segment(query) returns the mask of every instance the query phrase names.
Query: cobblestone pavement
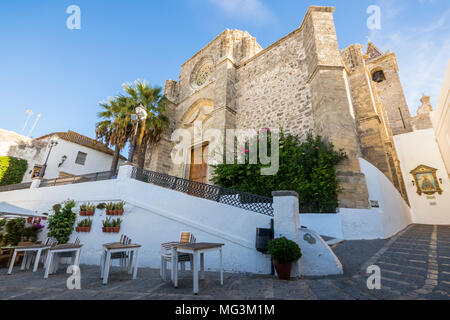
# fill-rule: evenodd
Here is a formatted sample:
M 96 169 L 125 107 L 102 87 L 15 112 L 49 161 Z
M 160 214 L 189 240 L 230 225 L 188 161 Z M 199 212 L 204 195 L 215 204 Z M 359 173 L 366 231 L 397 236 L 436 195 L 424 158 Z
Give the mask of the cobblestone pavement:
M 18 267 L 8 277 L 6 269 L 0 269 L 0 299 L 169 299 L 183 300 L 188 299 L 235 299 L 239 300 L 254 299 L 302 299 L 347 300 L 362 299 L 366 300 L 383 299 L 441 299 L 450 300 L 450 226 L 435 226 L 413 225 L 383 244 L 382 248 L 365 262 L 359 272 L 350 276 L 302 279 L 290 281 L 280 281 L 271 276 L 224 274 L 224 286 L 219 286 L 217 273 L 206 273 L 206 279 L 200 282 L 200 292 L 198 296 L 192 295 L 192 278 L 188 271 L 183 276 L 177 290 L 168 283 L 161 280 L 157 269 L 139 268 L 138 279 L 134 281 L 125 273 L 116 268 L 112 269 L 108 285 L 102 285 L 99 276 L 99 266 L 81 266 L 82 273 L 81 290 L 66 290 L 67 275 L 62 268 L 56 275 L 50 275 L 47 281 L 43 279 L 43 270 L 39 269 L 36 273 L 20 271 Z M 368 265 L 378 265 L 381 269 L 381 290 L 368 290 L 366 285 L 367 277 L 365 271 Z M 355 257 L 365 248 L 361 247 L 354 252 Z

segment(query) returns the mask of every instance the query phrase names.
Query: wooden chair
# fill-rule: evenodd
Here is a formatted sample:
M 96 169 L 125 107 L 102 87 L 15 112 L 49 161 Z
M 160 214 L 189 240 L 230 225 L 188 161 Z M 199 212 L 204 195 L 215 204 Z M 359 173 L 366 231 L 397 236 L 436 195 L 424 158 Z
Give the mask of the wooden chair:
M 57 253 L 57 256 L 55 256 L 56 262 L 56 269 L 58 266 L 61 258 L 70 258 L 69 262 L 67 263 L 72 264 L 74 259 L 74 253 L 70 252 L 60 252 L 62 253 Z M 58 241 L 54 238 L 47 238 L 45 244 L 54 247 L 58 246 Z M 80 240 L 77 236 L 73 244 L 71 243 L 66 244 L 68 245 L 78 245 L 80 244 Z M 47 251 L 44 258 L 43 256 L 44 262 L 45 263 L 47 256 Z M 64 244 L 60 245 L 64 247 Z
M 13 250 L 11 249 L 0 249 L 0 266 L 4 267 L 8 267 L 9 265 L 10 259 L 12 256 L 11 250 L 12 252 Z
M 24 257 L 24 252 L 20 252 L 16 254 L 16 258 L 14 264 L 14 265 L 19 264 L 20 264 L 22 260 Z M 26 241 L 28 242 L 19 242 L 17 245 L 17 247 L 24 247 L 29 246 L 33 244 L 33 242 Z M 8 266 L 10 263 L 9 261 Z
M 180 238 L 180 242 L 173 242 L 163 243 L 161 246 L 161 262 L 160 275 L 163 280 L 166 280 L 166 274 L 167 262 L 171 262 L 172 256 L 172 247 L 177 244 L 184 243 L 195 243 L 196 239 L 191 232 L 181 232 Z M 178 254 L 178 261 L 181 267 L 181 271 L 185 271 L 185 263 L 188 262 L 190 263 L 190 270 L 192 270 L 192 255 L 188 254 Z M 175 266 L 171 266 L 172 269 Z
M 111 256 L 111 260 L 116 260 L 120 259 L 120 267 L 122 268 L 126 268 L 128 267 L 129 257 L 129 253 L 121 252 L 117 253 L 112 253 Z M 122 234 L 120 239 L 120 243 L 122 244 L 126 244 L 127 245 L 132 243 L 132 240 L 126 236 L 127 235 Z

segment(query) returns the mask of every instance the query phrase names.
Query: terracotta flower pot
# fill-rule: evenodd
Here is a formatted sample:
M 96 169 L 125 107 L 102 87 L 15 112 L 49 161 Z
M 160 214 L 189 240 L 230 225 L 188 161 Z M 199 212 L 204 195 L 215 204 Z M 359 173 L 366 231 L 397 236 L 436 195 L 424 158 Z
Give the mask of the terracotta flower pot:
M 291 267 L 292 263 L 290 262 L 283 262 L 273 261 L 278 277 L 281 280 L 290 280 L 291 271 Z
M 124 211 L 124 210 L 123 209 L 115 211 L 118 213 L 116 214 L 120 216 L 123 215 Z
M 87 211 L 86 214 L 86 216 L 94 216 L 95 211 Z
M 91 227 L 85 227 L 85 232 L 90 232 L 91 231 Z
M 47 220 L 47 217 L 42 217 L 42 220 Z
M 76 228 L 76 232 L 80 232 L 80 227 L 76 227 L 75 230 Z
M 116 233 L 120 232 L 120 226 L 118 227 L 113 227 L 113 232 Z
M 106 215 L 113 215 L 113 210 L 106 210 Z
M 107 232 L 107 228 L 106 227 L 102 227 L 102 231 L 105 232 Z

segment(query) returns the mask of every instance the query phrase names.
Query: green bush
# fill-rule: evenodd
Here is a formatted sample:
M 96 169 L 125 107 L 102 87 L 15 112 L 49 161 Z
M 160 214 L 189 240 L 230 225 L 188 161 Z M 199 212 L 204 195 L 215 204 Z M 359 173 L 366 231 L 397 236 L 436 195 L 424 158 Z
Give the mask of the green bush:
M 6 224 L 6 233 L 3 237 L 3 241 L 5 245 L 9 245 L 16 246 L 22 239 L 25 223 L 25 219 L 21 218 L 16 218 L 18 219 L 13 219 L 8 221 Z
M 261 170 L 264 166 L 260 163 L 256 164 L 248 164 L 248 154 L 246 164 L 221 164 L 213 167 L 213 182 L 220 186 L 269 197 L 273 196 L 271 191 L 284 190 L 295 190 L 299 195 L 300 212 L 323 213 L 335 213 L 338 206 L 338 194 L 340 190 L 336 175 L 335 166 L 348 156 L 342 150 L 336 151 L 332 143 L 327 142 L 320 136 L 309 134 L 303 143 L 298 137 L 290 134 L 285 135 L 281 131 L 280 136 L 279 163 L 279 170 L 274 176 L 261 176 Z M 271 136 L 269 133 L 268 138 L 270 147 Z
M 280 237 L 282 238 L 277 238 L 269 241 L 268 246 L 268 250 L 271 255 L 273 261 L 282 262 L 294 262 L 300 259 L 302 255 L 301 251 L 297 243 L 284 237 Z
M 41 229 L 34 225 L 33 226 L 27 227 L 26 226 L 23 230 L 22 236 L 24 241 L 27 241 L 36 242 L 38 235 Z
M 15 184 L 21 183 L 23 179 L 25 173 L 28 167 L 28 164 L 26 160 L 7 156 L 5 157 L 0 157 L 0 186 L 10 185 Z
M 73 231 L 74 224 L 76 220 L 76 214 L 71 210 L 76 206 L 75 201 L 69 200 L 61 204 L 57 204 L 53 206 L 54 215 L 50 216 L 48 219 L 48 227 L 49 231 L 48 236 L 56 238 L 60 244 L 64 244 L 68 242 Z

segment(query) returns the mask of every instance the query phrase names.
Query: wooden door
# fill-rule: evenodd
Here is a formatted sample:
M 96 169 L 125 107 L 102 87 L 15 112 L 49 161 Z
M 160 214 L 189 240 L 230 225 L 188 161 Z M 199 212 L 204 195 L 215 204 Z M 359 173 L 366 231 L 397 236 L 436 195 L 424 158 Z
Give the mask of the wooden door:
M 206 144 L 201 147 L 200 153 L 200 146 L 195 153 L 195 149 L 191 149 L 191 160 L 190 169 L 189 180 L 203 183 L 207 183 L 207 161 L 205 161 L 205 157 L 207 160 L 208 152 L 208 145 Z

